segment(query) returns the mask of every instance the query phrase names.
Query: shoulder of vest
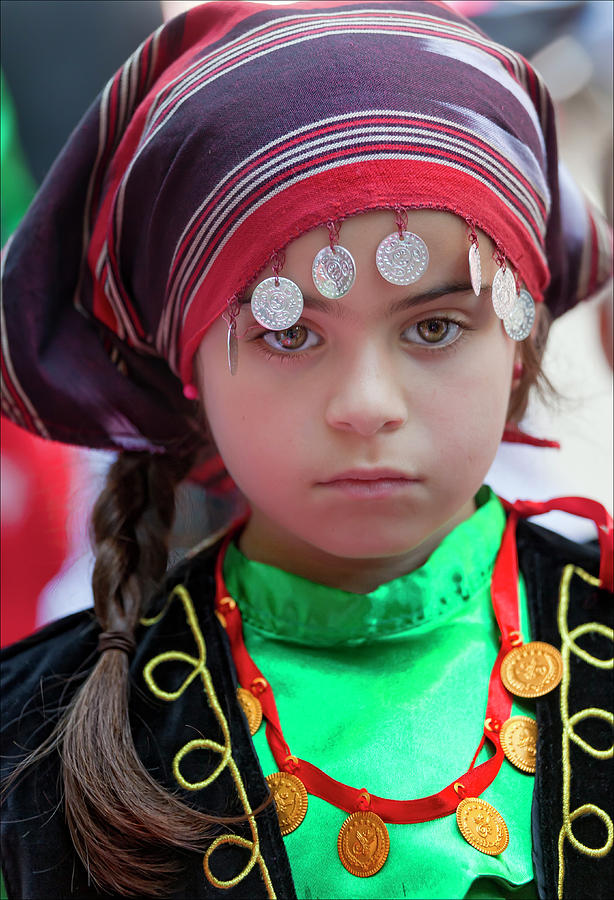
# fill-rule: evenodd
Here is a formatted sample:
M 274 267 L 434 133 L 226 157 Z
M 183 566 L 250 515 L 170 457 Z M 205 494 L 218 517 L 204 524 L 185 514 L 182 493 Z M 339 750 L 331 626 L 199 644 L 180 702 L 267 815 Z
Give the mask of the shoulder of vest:
M 534 559 L 538 564 L 547 568 L 558 569 L 571 562 L 595 574 L 599 568 L 599 546 L 595 543 L 578 543 L 534 523 L 522 519 L 518 522 L 517 531 L 517 545 L 521 563 L 530 557 Z
M 26 637 L 0 650 L 0 664 L 9 664 L 13 661 L 28 660 L 32 657 L 38 657 L 47 653 L 52 654 L 95 628 L 95 617 L 92 608 L 88 608 L 50 622 Z
M 63 708 L 98 660 L 97 645 L 100 628 L 92 607 L 53 621 L 27 637 L 3 649 L 0 653 L 0 688 L 3 700 L 3 742 L 21 742 L 32 731 L 37 733 L 36 744 L 40 743 L 41 737 L 38 731 L 43 720 L 51 728 Z M 208 551 L 191 559 L 184 559 L 168 573 L 160 589 L 152 600 L 150 613 L 162 608 L 176 585 L 183 584 L 197 597 L 204 613 L 204 624 L 211 621 L 214 595 L 213 564 L 215 554 Z M 151 634 L 161 629 L 138 627 L 136 636 L 138 645 L 149 642 Z
M 26 638 L 3 649 L 0 655 L 0 688 L 3 699 L 3 737 L 8 731 L 15 717 L 22 728 L 35 698 L 42 694 L 43 684 L 54 683 L 58 690 L 66 689 L 72 676 L 89 671 L 94 659 L 99 628 L 92 609 L 78 612 L 50 623 Z

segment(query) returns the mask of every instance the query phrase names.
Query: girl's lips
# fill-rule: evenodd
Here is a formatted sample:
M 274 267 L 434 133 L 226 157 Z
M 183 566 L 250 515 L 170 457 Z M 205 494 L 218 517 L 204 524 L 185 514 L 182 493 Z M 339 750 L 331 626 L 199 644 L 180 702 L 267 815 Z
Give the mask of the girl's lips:
M 319 482 L 320 486 L 338 491 L 350 496 L 361 498 L 378 498 L 387 497 L 408 489 L 421 481 L 421 479 L 393 470 L 353 470 L 341 473 L 324 482 Z
M 413 475 L 397 470 L 390 468 L 360 468 L 344 471 L 332 476 L 319 484 L 333 484 L 340 481 L 368 481 L 391 480 L 400 480 L 414 482 L 422 480 L 417 476 Z

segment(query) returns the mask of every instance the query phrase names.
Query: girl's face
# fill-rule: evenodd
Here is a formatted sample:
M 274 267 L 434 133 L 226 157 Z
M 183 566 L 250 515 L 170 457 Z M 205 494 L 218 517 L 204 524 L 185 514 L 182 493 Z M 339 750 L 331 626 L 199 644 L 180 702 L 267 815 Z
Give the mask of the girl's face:
M 288 246 L 282 275 L 298 283 L 306 300 L 303 318 L 287 332 L 266 332 L 252 317 L 249 302 L 244 303 L 238 320 L 239 360 L 237 375 L 230 376 L 226 355 L 227 325 L 219 319 L 205 335 L 197 356 L 198 382 L 210 427 L 227 469 L 251 505 L 252 515 L 240 542 L 248 556 L 333 583 L 326 571 L 364 564 L 382 568 L 391 577 L 422 563 L 447 532 L 473 512 L 473 498 L 493 460 L 504 428 L 510 395 L 515 348 L 493 310 L 489 293 L 496 267 L 493 242 L 479 232 L 483 286 L 481 298 L 476 298 L 469 284 L 467 226 L 462 219 L 443 211 L 409 211 L 408 228 L 426 241 L 431 261 L 422 279 L 407 287 L 386 283 L 375 266 L 378 242 L 396 229 L 392 212 L 376 211 L 351 217 L 341 225 L 340 243 L 352 253 L 357 267 L 356 283 L 340 301 L 323 299 L 312 284 L 311 269 L 315 254 L 329 242 L 324 227 L 300 237 Z

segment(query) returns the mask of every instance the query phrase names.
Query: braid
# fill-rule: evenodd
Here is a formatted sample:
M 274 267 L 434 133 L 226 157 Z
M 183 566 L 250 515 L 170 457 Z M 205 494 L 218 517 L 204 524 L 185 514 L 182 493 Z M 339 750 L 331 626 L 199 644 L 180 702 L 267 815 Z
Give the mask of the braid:
M 67 821 L 76 850 L 94 882 L 104 889 L 124 895 L 159 896 L 165 892 L 178 865 L 173 857 L 173 849 L 202 850 L 211 838 L 212 825 L 221 821 L 189 808 L 163 789 L 146 771 L 134 747 L 128 716 L 129 690 L 128 656 L 119 649 L 106 649 L 77 694 L 61 725 L 61 749 Z M 167 560 L 167 541 L 174 514 L 175 487 L 188 472 L 192 461 L 145 454 L 124 453 L 112 467 L 91 519 L 97 557 L 93 574 L 94 608 L 103 631 L 117 632 L 132 640 L 151 587 L 163 577 Z
M 168 551 L 168 537 L 174 514 L 176 485 L 188 472 L 191 465 L 162 457 L 124 452 L 110 469 L 106 485 L 95 506 L 92 516 L 92 537 L 96 553 L 96 561 L 92 578 L 95 611 L 103 631 L 124 631 L 132 635 L 142 614 L 144 598 L 150 594 L 165 573 Z

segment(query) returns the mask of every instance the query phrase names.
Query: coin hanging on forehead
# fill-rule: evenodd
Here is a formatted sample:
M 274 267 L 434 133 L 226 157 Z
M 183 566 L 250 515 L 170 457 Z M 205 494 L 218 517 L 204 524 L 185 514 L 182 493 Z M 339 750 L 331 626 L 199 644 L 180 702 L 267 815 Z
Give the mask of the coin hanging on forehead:
M 531 332 L 535 319 L 536 312 L 535 307 L 535 303 L 530 293 L 525 289 L 521 289 L 517 296 L 515 304 L 511 313 L 503 319 L 504 326 L 505 330 L 509 337 L 516 341 L 521 341 L 526 339 Z
M 287 329 L 297 322 L 303 312 L 303 297 L 300 288 L 292 280 L 282 277 L 270 277 L 259 283 L 254 290 L 251 300 L 251 307 L 252 313 L 257 322 L 266 328 L 276 331 Z
M 527 716 L 513 716 L 506 720 L 499 733 L 500 743 L 506 757 L 512 764 L 522 771 L 531 774 L 536 772 L 537 724 L 535 720 Z
M 548 693 L 558 685 L 562 677 L 563 668 L 562 657 L 558 650 L 550 644 L 539 641 L 534 641 L 514 648 L 505 656 L 502 662 L 500 672 L 501 679 L 505 687 L 514 695 L 525 698 L 534 698 L 542 696 Z
M 481 290 L 482 277 L 481 272 L 481 262 L 479 250 L 477 243 L 471 243 L 469 250 L 469 268 L 471 285 L 475 295 L 479 297 Z
M 390 841 L 386 826 L 382 819 L 370 810 L 354 812 L 344 822 L 338 835 L 338 853 L 343 866 L 352 874 L 358 877 L 369 877 L 377 873 L 383 866 L 389 853 Z
M 392 284 L 401 285 L 409 285 L 420 279 L 424 274 L 428 266 L 429 258 L 428 248 L 423 240 L 417 235 L 411 232 L 403 231 L 402 238 L 397 231 L 383 239 L 378 246 L 376 253 L 376 265 L 383 278 Z
M 462 800 L 457 807 L 456 814 L 457 823 L 460 831 L 465 840 L 476 849 L 485 854 L 495 856 L 504 851 L 508 845 L 509 839 L 509 833 L 505 821 L 499 812 L 490 804 L 478 797 L 469 797 Z
M 504 268 L 498 268 L 493 279 L 491 291 L 492 302 L 494 310 L 497 316 L 502 319 L 511 314 L 516 303 L 517 294 L 515 278 L 513 273 L 508 265 Z
M 255 734 L 260 726 L 263 716 L 262 706 L 258 698 L 252 694 L 249 690 L 240 687 L 237 691 L 237 697 L 247 720 L 251 735 Z
M 234 321 L 231 326 L 229 326 L 227 334 L 227 355 L 228 367 L 231 375 L 236 375 L 238 367 L 238 345 L 236 324 Z
M 279 771 L 266 776 L 266 781 L 272 793 L 278 817 L 282 836 L 289 834 L 299 826 L 305 817 L 308 805 L 308 795 L 304 785 L 298 777 L 289 773 Z
M 345 248 L 336 244 L 333 248 L 325 247 L 316 254 L 312 267 L 313 282 L 320 293 L 329 299 L 339 299 L 347 293 L 355 282 L 356 272 L 355 262 L 350 252 Z

